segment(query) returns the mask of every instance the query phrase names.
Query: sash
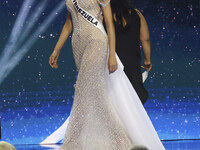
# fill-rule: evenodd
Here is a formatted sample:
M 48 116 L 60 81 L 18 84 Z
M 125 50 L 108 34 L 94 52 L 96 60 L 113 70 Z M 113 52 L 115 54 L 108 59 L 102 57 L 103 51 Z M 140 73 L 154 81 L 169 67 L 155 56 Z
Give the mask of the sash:
M 99 29 L 99 30 L 103 32 L 106 38 L 107 38 L 107 35 L 103 26 L 102 23 L 91 14 L 87 12 L 87 11 L 80 7 L 77 1 L 78 0 L 72 0 L 72 2 L 75 8 L 80 15 L 88 22 Z

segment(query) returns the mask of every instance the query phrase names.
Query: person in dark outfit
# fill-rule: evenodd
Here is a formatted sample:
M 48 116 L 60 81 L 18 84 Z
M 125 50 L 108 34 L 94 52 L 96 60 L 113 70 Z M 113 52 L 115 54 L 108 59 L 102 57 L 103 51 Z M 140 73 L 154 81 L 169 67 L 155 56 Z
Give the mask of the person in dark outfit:
M 150 71 L 152 67 L 151 60 L 151 53 L 150 38 L 149 33 L 148 26 L 144 17 L 139 10 L 134 7 L 129 0 L 111 0 L 111 7 L 112 9 L 115 28 L 116 36 L 116 52 L 118 55 L 124 66 L 124 71 L 132 84 L 140 99 L 143 104 L 147 101 L 148 97 L 148 93 L 146 89 L 144 88 L 142 80 L 141 65 L 141 58 L 140 41 L 141 43 L 144 55 L 144 64 L 146 71 Z

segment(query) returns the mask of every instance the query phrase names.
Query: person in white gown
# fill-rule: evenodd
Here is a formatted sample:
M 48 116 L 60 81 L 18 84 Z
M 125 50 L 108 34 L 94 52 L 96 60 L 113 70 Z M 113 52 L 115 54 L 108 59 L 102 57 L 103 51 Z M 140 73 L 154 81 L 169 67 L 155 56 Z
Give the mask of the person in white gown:
M 53 68 L 58 68 L 57 62 L 60 50 L 73 28 L 72 43 L 73 51 L 78 73 L 78 77 L 75 86 L 75 95 L 71 113 L 69 117 L 61 127 L 44 140 L 40 144 L 56 143 L 64 138 L 64 142 L 60 149 L 87 150 L 97 149 L 98 150 L 126 150 L 132 147 L 133 149 L 139 145 L 143 145 L 150 150 L 163 150 L 165 149 L 160 140 L 155 129 L 142 104 L 139 98 L 123 70 L 123 65 L 115 52 L 115 37 L 110 0 L 90 0 L 90 2 L 83 0 L 66 0 L 68 10 L 68 16 L 57 44 L 50 58 L 49 63 Z M 106 33 L 101 20 L 101 14 L 103 13 L 108 35 Z

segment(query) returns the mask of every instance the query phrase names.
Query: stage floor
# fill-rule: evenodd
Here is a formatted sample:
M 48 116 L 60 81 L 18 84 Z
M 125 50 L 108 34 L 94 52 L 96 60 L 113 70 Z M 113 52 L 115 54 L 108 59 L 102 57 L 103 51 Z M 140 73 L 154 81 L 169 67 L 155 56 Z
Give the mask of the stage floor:
M 165 145 L 166 150 L 200 150 L 200 140 L 183 140 L 181 141 L 163 141 L 164 147 Z M 59 148 L 61 146 L 59 145 L 47 145 L 43 146 L 37 145 L 15 145 L 16 149 L 19 150 L 54 150 Z
M 48 147 L 42 147 L 36 144 L 41 142 L 62 125 L 69 115 L 71 109 L 73 96 L 73 91 L 67 90 L 68 89 L 61 91 L 53 91 L 49 90 L 48 92 L 27 92 L 23 94 L 20 94 L 20 98 L 16 95 L 20 93 L 7 93 L 5 97 L 0 97 L 0 101 L 3 106 L 2 114 L 0 114 L 1 120 L 1 128 L 2 140 L 17 146 L 17 150 L 49 150 L 60 145 L 52 145 L 52 148 Z M 171 89 L 151 89 L 150 93 L 152 94 L 147 102 L 144 106 L 159 136 L 167 150 L 200 150 L 200 129 L 198 130 L 200 126 L 199 109 L 200 105 L 199 100 L 195 97 L 200 93 L 199 89 L 178 88 L 173 90 L 173 94 L 170 94 Z M 188 140 L 182 141 L 182 139 L 199 139 L 199 140 Z M 186 93 L 183 98 L 181 93 Z M 49 93 L 54 96 L 48 97 Z M 7 99 L 6 103 L 3 99 Z M 171 141 L 173 140 L 180 140 L 178 141 Z

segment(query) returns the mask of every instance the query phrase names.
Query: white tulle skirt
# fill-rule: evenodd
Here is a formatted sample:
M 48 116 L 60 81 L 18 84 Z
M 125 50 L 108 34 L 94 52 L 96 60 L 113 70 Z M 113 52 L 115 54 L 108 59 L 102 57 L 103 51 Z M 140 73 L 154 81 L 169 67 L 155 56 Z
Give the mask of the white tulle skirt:
M 118 69 L 113 73 L 109 75 L 108 68 L 106 71 L 107 90 L 108 99 L 110 102 L 124 129 L 131 140 L 135 145 L 145 145 L 150 150 L 165 150 L 165 149 L 159 138 L 155 129 L 150 119 L 139 98 L 123 70 L 123 66 L 120 60 L 117 55 L 118 67 Z M 41 144 L 57 143 L 63 140 L 64 139 L 65 133 L 69 120 L 70 116 L 69 116 L 62 126 L 40 143 Z M 143 81 L 145 80 L 148 74 L 146 71 L 144 74 L 143 72 Z

